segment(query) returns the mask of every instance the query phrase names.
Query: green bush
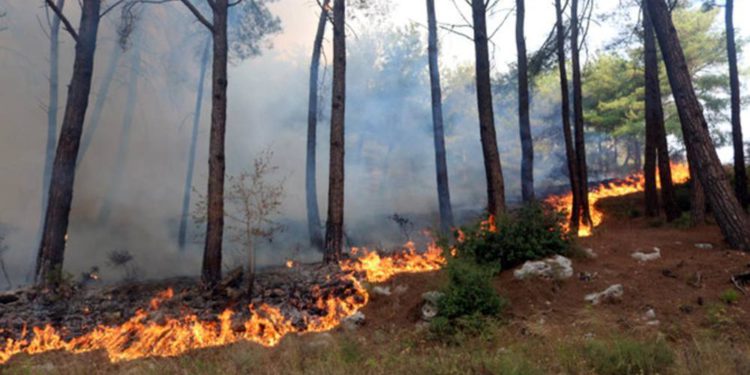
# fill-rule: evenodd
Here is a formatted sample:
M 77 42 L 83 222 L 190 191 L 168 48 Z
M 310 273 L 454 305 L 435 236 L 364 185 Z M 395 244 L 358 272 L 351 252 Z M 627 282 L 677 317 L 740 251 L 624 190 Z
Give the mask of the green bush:
M 597 340 L 589 343 L 583 348 L 583 353 L 589 365 L 593 367 L 597 375 L 639 375 L 662 374 L 674 363 L 674 356 L 667 344 L 660 340 L 647 342 L 643 342 L 630 339 L 616 339 L 610 342 L 605 342 Z
M 465 235 L 463 241 L 457 244 L 457 250 L 460 257 L 474 258 L 478 263 L 498 266 L 503 269 L 512 268 L 528 260 L 534 260 L 557 254 L 566 253 L 571 247 L 571 240 L 563 228 L 564 217 L 553 210 L 537 203 L 527 205 L 498 219 L 496 232 L 492 232 L 480 225 L 463 229 Z
M 442 290 L 443 295 L 438 302 L 438 315 L 430 322 L 430 330 L 433 335 L 441 339 L 452 337 L 459 333 L 480 333 L 487 323 L 487 319 L 498 316 L 506 305 L 506 301 L 500 297 L 492 286 L 491 282 L 495 269 L 475 263 L 472 259 L 462 258 L 450 259 L 447 267 L 448 283 Z
M 726 289 L 721 293 L 719 297 L 723 302 L 727 304 L 731 304 L 735 303 L 740 299 L 740 295 L 736 290 L 732 289 Z

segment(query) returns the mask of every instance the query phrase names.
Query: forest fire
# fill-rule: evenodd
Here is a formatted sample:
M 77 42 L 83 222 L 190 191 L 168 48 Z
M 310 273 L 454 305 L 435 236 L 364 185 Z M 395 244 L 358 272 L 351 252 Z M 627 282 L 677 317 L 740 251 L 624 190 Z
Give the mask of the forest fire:
M 592 226 L 580 226 L 578 234 L 581 237 L 587 237 L 591 235 L 594 229 L 600 225 L 603 219 L 604 213 L 597 207 L 596 203 L 600 200 L 605 198 L 616 197 L 643 191 L 645 183 L 643 173 L 639 172 L 626 177 L 617 181 L 608 183 L 603 183 L 589 191 L 589 199 L 592 221 Z M 547 203 L 551 204 L 555 209 L 561 212 L 569 212 L 572 205 L 572 192 L 566 194 L 554 196 L 547 198 Z M 672 179 L 674 183 L 683 183 L 689 180 L 690 176 L 688 165 L 684 163 L 672 163 L 671 167 Z M 657 177 L 657 187 L 660 187 L 660 183 Z
M 148 304 L 148 309 L 137 310 L 135 314 L 124 323 L 112 326 L 100 325 L 82 336 L 66 338 L 66 328 L 55 328 L 50 325 L 23 330 L 18 339 L 7 339 L 0 350 L 0 364 L 6 363 L 14 355 L 24 353 L 32 355 L 53 351 L 64 351 L 77 354 L 101 350 L 105 352 L 111 362 L 127 361 L 147 357 L 174 357 L 192 350 L 221 346 L 243 341 L 253 342 L 268 347 L 276 346 L 286 334 L 328 331 L 338 326 L 344 319 L 354 314 L 369 302 L 369 293 L 353 275 L 361 272 L 369 282 L 382 282 L 397 274 L 433 271 L 439 269 L 445 262 L 441 249 L 434 244 L 430 244 L 424 254 L 417 253 L 415 246 L 411 241 L 403 252 L 381 257 L 377 253 L 354 249 L 355 253 L 361 251 L 363 255 L 360 259 L 343 261 L 340 265 L 343 270 L 348 272 L 342 279 L 340 284 L 345 286 L 343 292 L 335 293 L 316 286 L 311 291 L 318 296 L 315 305 L 324 315 L 305 318 L 303 324 L 296 324 L 278 308 L 267 304 L 253 305 L 248 306 L 250 314 L 244 322 L 234 321 L 235 311 L 226 308 L 214 321 L 206 321 L 193 314 L 172 318 L 154 318 L 161 305 L 176 295 L 171 288 L 158 293 Z

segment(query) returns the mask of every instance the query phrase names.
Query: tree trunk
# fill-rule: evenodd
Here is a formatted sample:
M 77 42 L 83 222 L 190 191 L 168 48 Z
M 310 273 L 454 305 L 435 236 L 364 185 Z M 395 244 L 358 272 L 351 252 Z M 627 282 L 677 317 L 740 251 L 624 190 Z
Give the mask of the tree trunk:
M 187 242 L 187 225 L 190 214 L 190 209 L 191 195 L 198 136 L 199 131 L 205 85 L 205 78 L 210 55 L 211 40 L 209 37 L 206 41 L 202 56 L 197 91 L 190 145 L 187 157 L 187 168 L 185 182 L 183 191 L 182 212 L 180 222 L 178 237 L 178 246 L 181 251 L 184 250 Z
M 340 260 L 343 244 L 344 196 L 344 147 L 346 76 L 346 51 L 345 28 L 345 0 L 334 0 L 333 19 L 333 76 L 330 145 L 328 208 L 325 243 L 325 261 L 331 263 Z
M 583 223 L 590 227 L 592 223 L 590 212 L 588 196 L 588 183 L 584 131 L 583 105 L 582 102 L 582 88 L 579 53 L 579 31 L 578 0 L 572 0 L 571 5 L 571 45 L 573 80 L 573 97 L 575 145 L 577 165 L 579 176 L 579 187 L 580 191 L 579 196 L 582 213 L 581 216 Z
M 692 159 L 688 156 L 688 161 L 691 178 L 690 181 L 691 226 L 695 226 L 705 224 L 706 220 L 706 200 L 704 190 L 697 176 L 696 163 L 691 161 Z
M 570 222 L 571 233 L 577 234 L 580 221 L 580 188 L 579 175 L 577 165 L 576 154 L 573 143 L 573 138 L 571 130 L 570 117 L 569 91 L 566 68 L 565 43 L 565 32 L 563 24 L 563 10 L 561 6 L 561 0 L 555 0 L 556 14 L 557 51 L 561 90 L 561 107 L 562 121 L 567 163 L 572 195 L 572 202 Z
M 712 142 L 701 106 L 696 96 L 683 52 L 667 6 L 664 0 L 647 0 L 648 7 L 665 62 L 669 79 L 681 122 L 687 153 L 691 155 L 697 177 L 703 186 L 707 200 L 719 226 L 728 244 L 736 249 L 750 250 L 750 222 L 732 190 Z
M 72 202 L 76 160 L 80 144 L 82 130 L 90 92 L 99 22 L 100 0 L 83 0 L 72 78 L 69 87 L 64 117 L 52 171 L 43 235 L 40 246 L 40 266 L 36 276 L 36 282 L 41 285 L 55 286 L 61 278 L 69 216 Z
M 85 127 L 81 143 L 79 155 L 77 161 L 77 167 L 84 158 L 91 144 L 93 137 L 101 122 L 101 118 L 111 85 L 113 81 L 120 59 L 123 53 L 123 48 L 117 43 L 115 43 L 112 50 L 106 71 L 98 90 L 94 106 L 87 126 Z
M 524 32 L 525 0 L 516 0 L 516 37 L 518 72 L 518 86 L 519 130 L 522 148 L 521 178 L 522 184 L 522 197 L 524 202 L 528 202 L 534 200 L 534 189 L 533 166 L 534 153 L 532 136 L 530 127 L 529 102 L 528 67 Z
M 504 185 L 500 157 L 498 149 L 494 121 L 494 116 L 491 85 L 487 27 L 486 26 L 486 2 L 482 0 L 472 0 L 472 9 L 475 52 L 476 85 L 477 93 L 477 100 L 480 128 L 480 134 L 482 146 L 487 184 L 488 202 L 488 211 L 490 215 L 498 216 L 505 211 Z
M 315 249 L 322 250 L 323 246 L 323 240 L 321 232 L 321 225 L 317 195 L 316 176 L 316 155 L 318 112 L 319 107 L 318 102 L 318 87 L 320 60 L 323 41 L 329 13 L 328 8 L 331 0 L 326 0 L 322 6 L 313 48 L 310 70 L 309 85 L 309 91 L 307 141 L 306 180 L 306 195 L 308 228 L 310 243 Z
M 121 191 L 122 180 L 126 166 L 130 139 L 134 116 L 137 103 L 138 85 L 138 80 L 141 72 L 141 64 L 140 43 L 137 39 L 134 44 L 135 46 L 132 52 L 132 58 L 128 80 L 128 86 L 120 137 L 118 140 L 118 147 L 116 155 L 112 178 L 108 189 L 106 190 L 105 197 L 98 215 L 98 221 L 102 223 L 107 223 L 111 215 L 115 200 Z
M 222 249 L 224 218 L 225 143 L 227 100 L 228 37 L 227 30 L 228 0 L 216 0 L 213 6 L 213 56 L 212 79 L 212 106 L 209 151 L 209 173 L 208 186 L 207 225 L 202 270 L 202 281 L 208 286 L 213 286 L 221 279 Z
M 449 233 L 453 224 L 453 216 L 450 198 L 444 134 L 441 87 L 439 66 L 438 61 L 438 48 L 437 25 L 435 11 L 434 0 L 427 0 L 428 34 L 428 44 L 429 66 L 431 89 L 433 126 L 436 167 L 436 172 L 440 219 L 440 227 L 443 234 Z
M 653 197 L 646 197 L 647 215 L 649 211 L 649 204 L 655 204 L 659 201 L 656 192 L 656 162 L 653 168 L 648 164 L 656 161 L 658 165 L 659 179 L 661 187 L 661 197 L 662 205 L 668 221 L 672 221 L 679 217 L 680 213 L 679 207 L 677 206 L 671 174 L 671 169 L 661 96 L 660 82 L 656 42 L 652 23 L 644 6 L 643 28 L 644 32 L 645 97 L 646 129 L 646 158 L 644 170 L 646 178 L 646 191 L 649 195 L 649 174 L 653 182 Z M 658 215 L 658 204 L 653 209 Z
M 748 192 L 747 173 L 745 165 L 744 145 L 742 132 L 741 119 L 741 107 L 740 84 L 738 76 L 737 55 L 735 43 L 735 34 L 733 22 L 733 0 L 726 0 L 725 17 L 726 25 L 728 61 L 729 65 L 729 72 L 731 95 L 731 112 L 732 134 L 734 153 L 735 191 L 740 204 L 746 208 L 750 202 L 750 196 Z
M 48 196 L 53 163 L 54 161 L 57 132 L 59 92 L 59 35 L 61 19 L 52 11 L 52 21 L 50 27 L 50 65 L 49 88 L 49 99 L 47 113 L 47 128 L 42 193 L 40 223 L 37 236 L 37 244 L 41 241 L 46 213 Z M 38 250 L 34 272 L 38 274 L 41 260 L 41 246 Z M 64 7 L 65 0 L 57 0 L 56 7 L 62 11 Z

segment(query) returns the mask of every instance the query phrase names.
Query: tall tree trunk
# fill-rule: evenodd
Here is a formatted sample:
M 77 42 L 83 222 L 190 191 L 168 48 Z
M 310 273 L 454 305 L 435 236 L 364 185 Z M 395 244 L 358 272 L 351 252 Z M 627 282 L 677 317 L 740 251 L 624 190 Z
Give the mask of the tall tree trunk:
M 213 56 L 212 79 L 212 106 L 209 151 L 209 168 L 207 218 L 207 226 L 202 269 L 202 280 L 208 286 L 213 286 L 221 279 L 222 249 L 224 218 L 225 145 L 227 100 L 228 38 L 227 32 L 228 0 L 215 0 L 213 7 Z
M 653 183 L 653 196 L 646 198 L 647 213 L 649 213 L 649 204 L 657 204 L 655 167 L 657 163 L 661 188 L 661 197 L 662 205 L 668 221 L 672 221 L 679 217 L 680 211 L 676 201 L 672 179 L 668 147 L 661 96 L 658 57 L 653 26 L 644 5 L 643 27 L 644 31 L 645 98 L 646 128 L 646 158 L 644 170 L 646 178 L 646 191 L 649 195 L 649 175 Z M 658 215 L 658 205 L 653 209 Z M 649 165 L 650 162 L 654 163 L 653 168 Z
M 579 187 L 580 191 L 579 196 L 581 208 L 581 217 L 585 225 L 591 226 L 592 222 L 590 212 L 588 196 L 588 183 L 586 157 L 584 130 L 583 105 L 582 102 L 582 89 L 579 46 L 579 29 L 578 0 L 572 0 L 571 5 L 571 46 L 573 78 L 573 97 L 575 145 L 577 165 L 579 176 Z
M 708 203 L 725 238 L 730 246 L 744 250 L 750 250 L 750 222 L 732 190 L 712 142 L 701 106 L 696 96 L 683 52 L 666 3 L 662 0 L 647 0 L 648 7 L 665 62 L 669 79 L 681 122 L 687 153 L 692 156 L 697 177 L 703 186 Z
M 106 101 L 121 57 L 123 53 L 123 49 L 119 43 L 114 43 L 106 71 L 103 77 L 97 93 L 95 103 L 87 126 L 85 127 L 81 143 L 79 154 L 77 161 L 78 166 L 84 158 L 91 144 L 93 137 L 101 122 L 101 118 Z
M 59 100 L 59 36 L 61 19 L 52 11 L 52 21 L 50 25 L 50 56 L 49 97 L 47 113 L 47 128 L 42 192 L 41 197 L 40 223 L 37 236 L 37 244 L 41 241 L 46 213 L 48 197 L 48 193 L 55 154 L 55 148 L 56 144 Z M 41 260 L 41 246 L 38 250 L 34 272 L 38 274 Z M 56 7 L 62 11 L 64 7 L 65 0 L 57 0 Z
M 692 161 L 691 157 L 688 155 L 688 161 L 691 178 L 690 179 L 690 196 L 691 218 L 691 225 L 695 226 L 705 224 L 706 220 L 706 199 L 704 190 L 702 185 L 697 177 L 698 173 L 697 169 L 697 163 Z
M 498 216 L 505 211 L 504 185 L 500 157 L 497 144 L 492 97 L 487 29 L 486 24 L 486 2 L 482 0 L 472 0 L 472 9 L 474 38 L 477 99 L 480 128 L 480 135 L 482 146 L 487 184 L 488 202 L 488 211 L 490 215 Z
M 318 250 L 323 250 L 323 240 L 321 232 L 321 225 L 317 195 L 316 174 L 316 155 L 317 135 L 318 113 L 319 108 L 318 101 L 319 74 L 320 62 L 323 41 L 329 13 L 330 0 L 326 0 L 322 6 L 317 29 L 315 37 L 311 61 L 309 83 L 309 91 L 307 139 L 306 180 L 306 196 L 308 227 L 308 232 L 311 246 Z
M 206 40 L 203 53 L 201 59 L 201 66 L 199 76 L 193 122 L 190 145 L 187 157 L 187 166 L 185 182 L 183 192 L 182 211 L 178 235 L 178 246 L 181 251 L 184 250 L 187 242 L 187 225 L 190 214 L 190 204 L 191 200 L 192 184 L 198 137 L 205 85 L 205 79 L 210 55 L 211 39 Z
M 516 39 L 518 71 L 518 88 L 519 130 L 522 148 L 521 178 L 522 184 L 522 197 L 524 202 L 528 202 L 534 199 L 533 161 L 534 157 L 533 142 L 530 125 L 529 104 L 528 65 L 527 59 L 525 38 L 524 34 L 525 0 L 516 0 Z
M 431 89 L 433 126 L 436 168 L 436 172 L 440 219 L 440 226 L 442 234 L 448 234 L 453 224 L 453 216 L 450 198 L 444 134 L 440 73 L 438 61 L 438 47 L 437 24 L 435 12 L 434 0 L 426 0 L 428 23 L 428 44 L 429 66 Z
M 556 16 L 557 51 L 561 90 L 561 113 L 568 171 L 570 181 L 572 197 L 572 202 L 570 222 L 571 233 L 577 234 L 580 221 L 580 186 L 576 155 L 573 143 L 573 138 L 571 130 L 570 115 L 569 91 L 566 68 L 565 43 L 565 32 L 563 22 L 563 10 L 561 4 L 561 0 L 555 0 Z
M 330 145 L 328 206 L 325 242 L 325 253 L 324 257 L 326 262 L 336 262 L 340 259 L 343 245 L 344 195 L 344 149 L 346 77 L 345 0 L 334 0 L 333 17 L 333 76 Z
M 111 215 L 114 203 L 121 190 L 122 180 L 124 173 L 126 167 L 133 120 L 137 103 L 138 86 L 138 82 L 141 72 L 141 64 L 140 43 L 137 39 L 134 44 L 135 46 L 132 52 L 132 58 L 128 80 L 128 86 L 120 136 L 118 139 L 118 147 L 115 159 L 115 165 L 109 187 L 106 191 L 104 200 L 98 215 L 98 221 L 102 223 L 107 223 Z M 138 40 L 140 38 L 140 32 L 136 30 L 139 34 Z
M 731 111 L 732 133 L 734 153 L 735 191 L 738 199 L 743 207 L 747 207 L 750 202 L 750 196 L 748 192 L 747 173 L 745 165 L 744 145 L 741 122 L 741 107 L 740 84 L 738 75 L 737 56 L 735 41 L 735 34 L 733 22 L 733 0 L 726 0 L 725 12 L 727 47 L 731 96 Z
M 51 286 L 57 284 L 61 278 L 69 216 L 72 202 L 76 160 L 79 149 L 82 130 L 90 92 L 99 22 L 100 0 L 83 0 L 72 78 L 69 87 L 64 117 L 52 171 L 43 235 L 40 246 L 40 266 L 36 276 L 36 282 L 41 285 Z

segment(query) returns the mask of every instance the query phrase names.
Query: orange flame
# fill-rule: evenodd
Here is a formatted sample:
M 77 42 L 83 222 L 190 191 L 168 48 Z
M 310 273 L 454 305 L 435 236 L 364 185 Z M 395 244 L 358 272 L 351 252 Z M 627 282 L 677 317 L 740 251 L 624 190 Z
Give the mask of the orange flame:
M 295 265 L 294 261 L 292 260 L 287 260 L 285 264 L 287 268 L 293 268 Z
M 172 357 L 193 350 L 226 345 L 242 341 L 254 342 L 267 347 L 276 346 L 286 334 L 328 331 L 340 325 L 341 321 L 355 313 L 369 302 L 369 294 L 354 276 L 354 272 L 363 272 L 370 282 L 382 282 L 399 273 L 427 272 L 439 269 L 445 262 L 440 248 L 432 243 L 424 254 L 418 254 L 413 243 L 408 243 L 404 252 L 381 258 L 377 253 L 364 250 L 362 258 L 340 263 L 342 270 L 355 271 L 342 277 L 346 289 L 335 296 L 316 287 L 311 291 L 317 296 L 316 307 L 325 312 L 322 316 L 309 316 L 303 319 L 303 324 L 295 324 L 276 307 L 265 304 L 249 306 L 250 317 L 239 325 L 245 330 L 236 330 L 233 321 L 234 311 L 227 309 L 218 316 L 218 321 L 204 321 L 194 314 L 155 321 L 148 311 L 138 310 L 133 317 L 120 325 L 110 326 L 100 325 L 82 336 L 66 339 L 66 329 L 59 330 L 49 325 L 42 327 L 33 327 L 29 333 L 25 328 L 18 339 L 7 338 L 4 343 L 0 342 L 0 364 L 6 363 L 13 356 L 20 353 L 33 354 L 62 350 L 75 354 L 103 350 L 111 362 L 127 361 L 147 357 Z M 174 292 L 171 288 L 157 294 L 149 303 L 149 311 L 154 312 L 166 301 L 174 297 Z
M 643 173 L 641 172 L 629 176 L 618 182 L 607 184 L 603 184 L 589 191 L 589 201 L 591 213 L 592 226 L 580 225 L 578 233 L 579 237 L 587 237 L 591 235 L 594 228 L 598 227 L 603 220 L 604 214 L 596 205 L 598 201 L 605 198 L 621 196 L 643 191 L 645 184 Z M 546 201 L 550 204 L 557 210 L 561 212 L 570 212 L 572 205 L 572 192 L 561 195 L 549 197 Z M 683 183 L 689 180 L 690 176 L 688 165 L 681 163 L 672 163 L 671 166 L 672 179 L 674 183 Z M 657 177 L 657 187 L 660 187 L 660 182 Z M 569 229 L 569 224 L 565 223 L 566 229 Z

